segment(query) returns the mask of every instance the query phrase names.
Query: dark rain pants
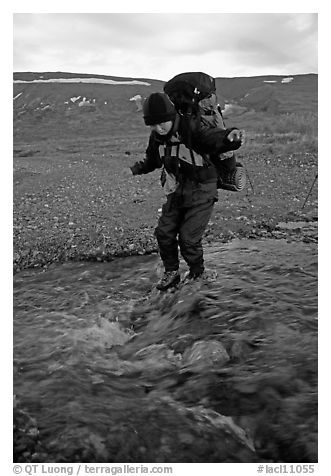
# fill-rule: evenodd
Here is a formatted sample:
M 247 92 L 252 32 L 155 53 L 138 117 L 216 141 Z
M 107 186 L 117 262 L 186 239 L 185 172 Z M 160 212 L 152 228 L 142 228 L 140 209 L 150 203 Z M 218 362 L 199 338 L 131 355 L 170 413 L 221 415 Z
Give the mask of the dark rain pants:
M 201 273 L 204 269 L 204 262 L 203 255 L 202 238 L 212 213 L 214 204 L 217 199 L 217 194 L 216 181 L 205 183 L 197 183 L 190 181 L 186 181 L 179 190 L 167 196 L 167 201 L 162 208 L 162 213 L 155 231 L 155 235 L 157 239 L 159 248 L 160 255 L 166 271 L 178 270 L 179 266 L 178 246 L 183 257 L 190 269 L 191 273 Z

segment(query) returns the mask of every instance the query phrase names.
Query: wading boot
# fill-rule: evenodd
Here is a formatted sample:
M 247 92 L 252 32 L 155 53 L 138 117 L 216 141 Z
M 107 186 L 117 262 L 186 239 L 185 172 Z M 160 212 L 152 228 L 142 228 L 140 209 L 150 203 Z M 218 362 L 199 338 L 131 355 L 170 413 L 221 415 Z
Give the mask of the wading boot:
M 203 270 L 203 271 L 196 273 L 195 273 L 191 271 L 184 276 L 183 284 L 186 284 L 199 281 L 199 282 L 203 282 L 207 283 L 209 282 L 213 282 L 217 280 L 218 274 L 216 271 L 212 270 Z
M 162 277 L 158 283 L 156 284 L 156 288 L 159 290 L 164 291 L 168 289 L 177 285 L 180 281 L 180 275 L 177 269 L 176 271 L 165 271 Z

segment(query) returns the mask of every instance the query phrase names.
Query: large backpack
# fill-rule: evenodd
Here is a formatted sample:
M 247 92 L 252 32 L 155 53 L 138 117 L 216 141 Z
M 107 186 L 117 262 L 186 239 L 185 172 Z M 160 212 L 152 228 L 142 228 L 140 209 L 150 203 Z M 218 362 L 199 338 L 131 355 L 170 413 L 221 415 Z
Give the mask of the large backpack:
M 183 117 L 188 131 L 189 147 L 193 163 L 194 163 L 194 156 L 190 146 L 190 135 L 197 129 L 220 127 L 222 129 L 226 129 L 221 110 L 217 102 L 216 88 L 215 79 L 206 73 L 200 72 L 185 72 L 177 75 L 164 84 L 164 91 L 170 98 L 174 104 L 178 113 Z M 218 173 L 218 178 L 217 187 L 223 189 L 234 191 L 241 191 L 245 186 L 246 178 L 243 166 L 236 162 L 235 154 L 231 152 L 230 156 L 224 154 L 222 159 L 210 156 L 210 159 L 216 168 Z
M 177 75 L 168 81 L 164 86 L 164 91 L 171 99 L 179 113 L 184 114 L 198 114 L 199 102 L 216 92 L 215 79 L 207 74 L 200 72 L 189 72 L 187 73 L 182 73 Z

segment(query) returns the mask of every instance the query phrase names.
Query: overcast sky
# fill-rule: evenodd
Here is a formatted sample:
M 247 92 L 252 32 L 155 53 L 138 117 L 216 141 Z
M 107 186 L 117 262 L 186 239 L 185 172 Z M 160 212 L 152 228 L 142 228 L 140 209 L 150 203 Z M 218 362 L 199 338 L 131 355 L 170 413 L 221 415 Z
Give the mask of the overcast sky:
M 14 50 L 13 61 L 14 71 L 61 71 L 147 78 L 166 80 L 182 71 L 199 70 L 218 77 L 248 76 L 270 74 L 287 75 L 305 73 L 317 73 L 317 14 L 307 13 L 163 13 L 17 13 L 13 15 Z

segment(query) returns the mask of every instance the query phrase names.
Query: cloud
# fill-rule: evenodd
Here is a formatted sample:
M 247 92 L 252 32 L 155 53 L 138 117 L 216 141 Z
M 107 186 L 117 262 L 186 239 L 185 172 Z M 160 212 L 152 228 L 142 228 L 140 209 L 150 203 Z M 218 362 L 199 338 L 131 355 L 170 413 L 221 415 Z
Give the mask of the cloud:
M 292 74 L 310 72 L 317 72 L 317 14 L 259 13 L 215 14 L 121 13 L 106 14 L 92 13 L 72 13 L 54 14 L 14 14 L 14 70 L 46 71 L 63 70 L 75 72 L 164 79 L 183 70 L 206 70 L 215 76 L 226 76 L 264 74 Z

